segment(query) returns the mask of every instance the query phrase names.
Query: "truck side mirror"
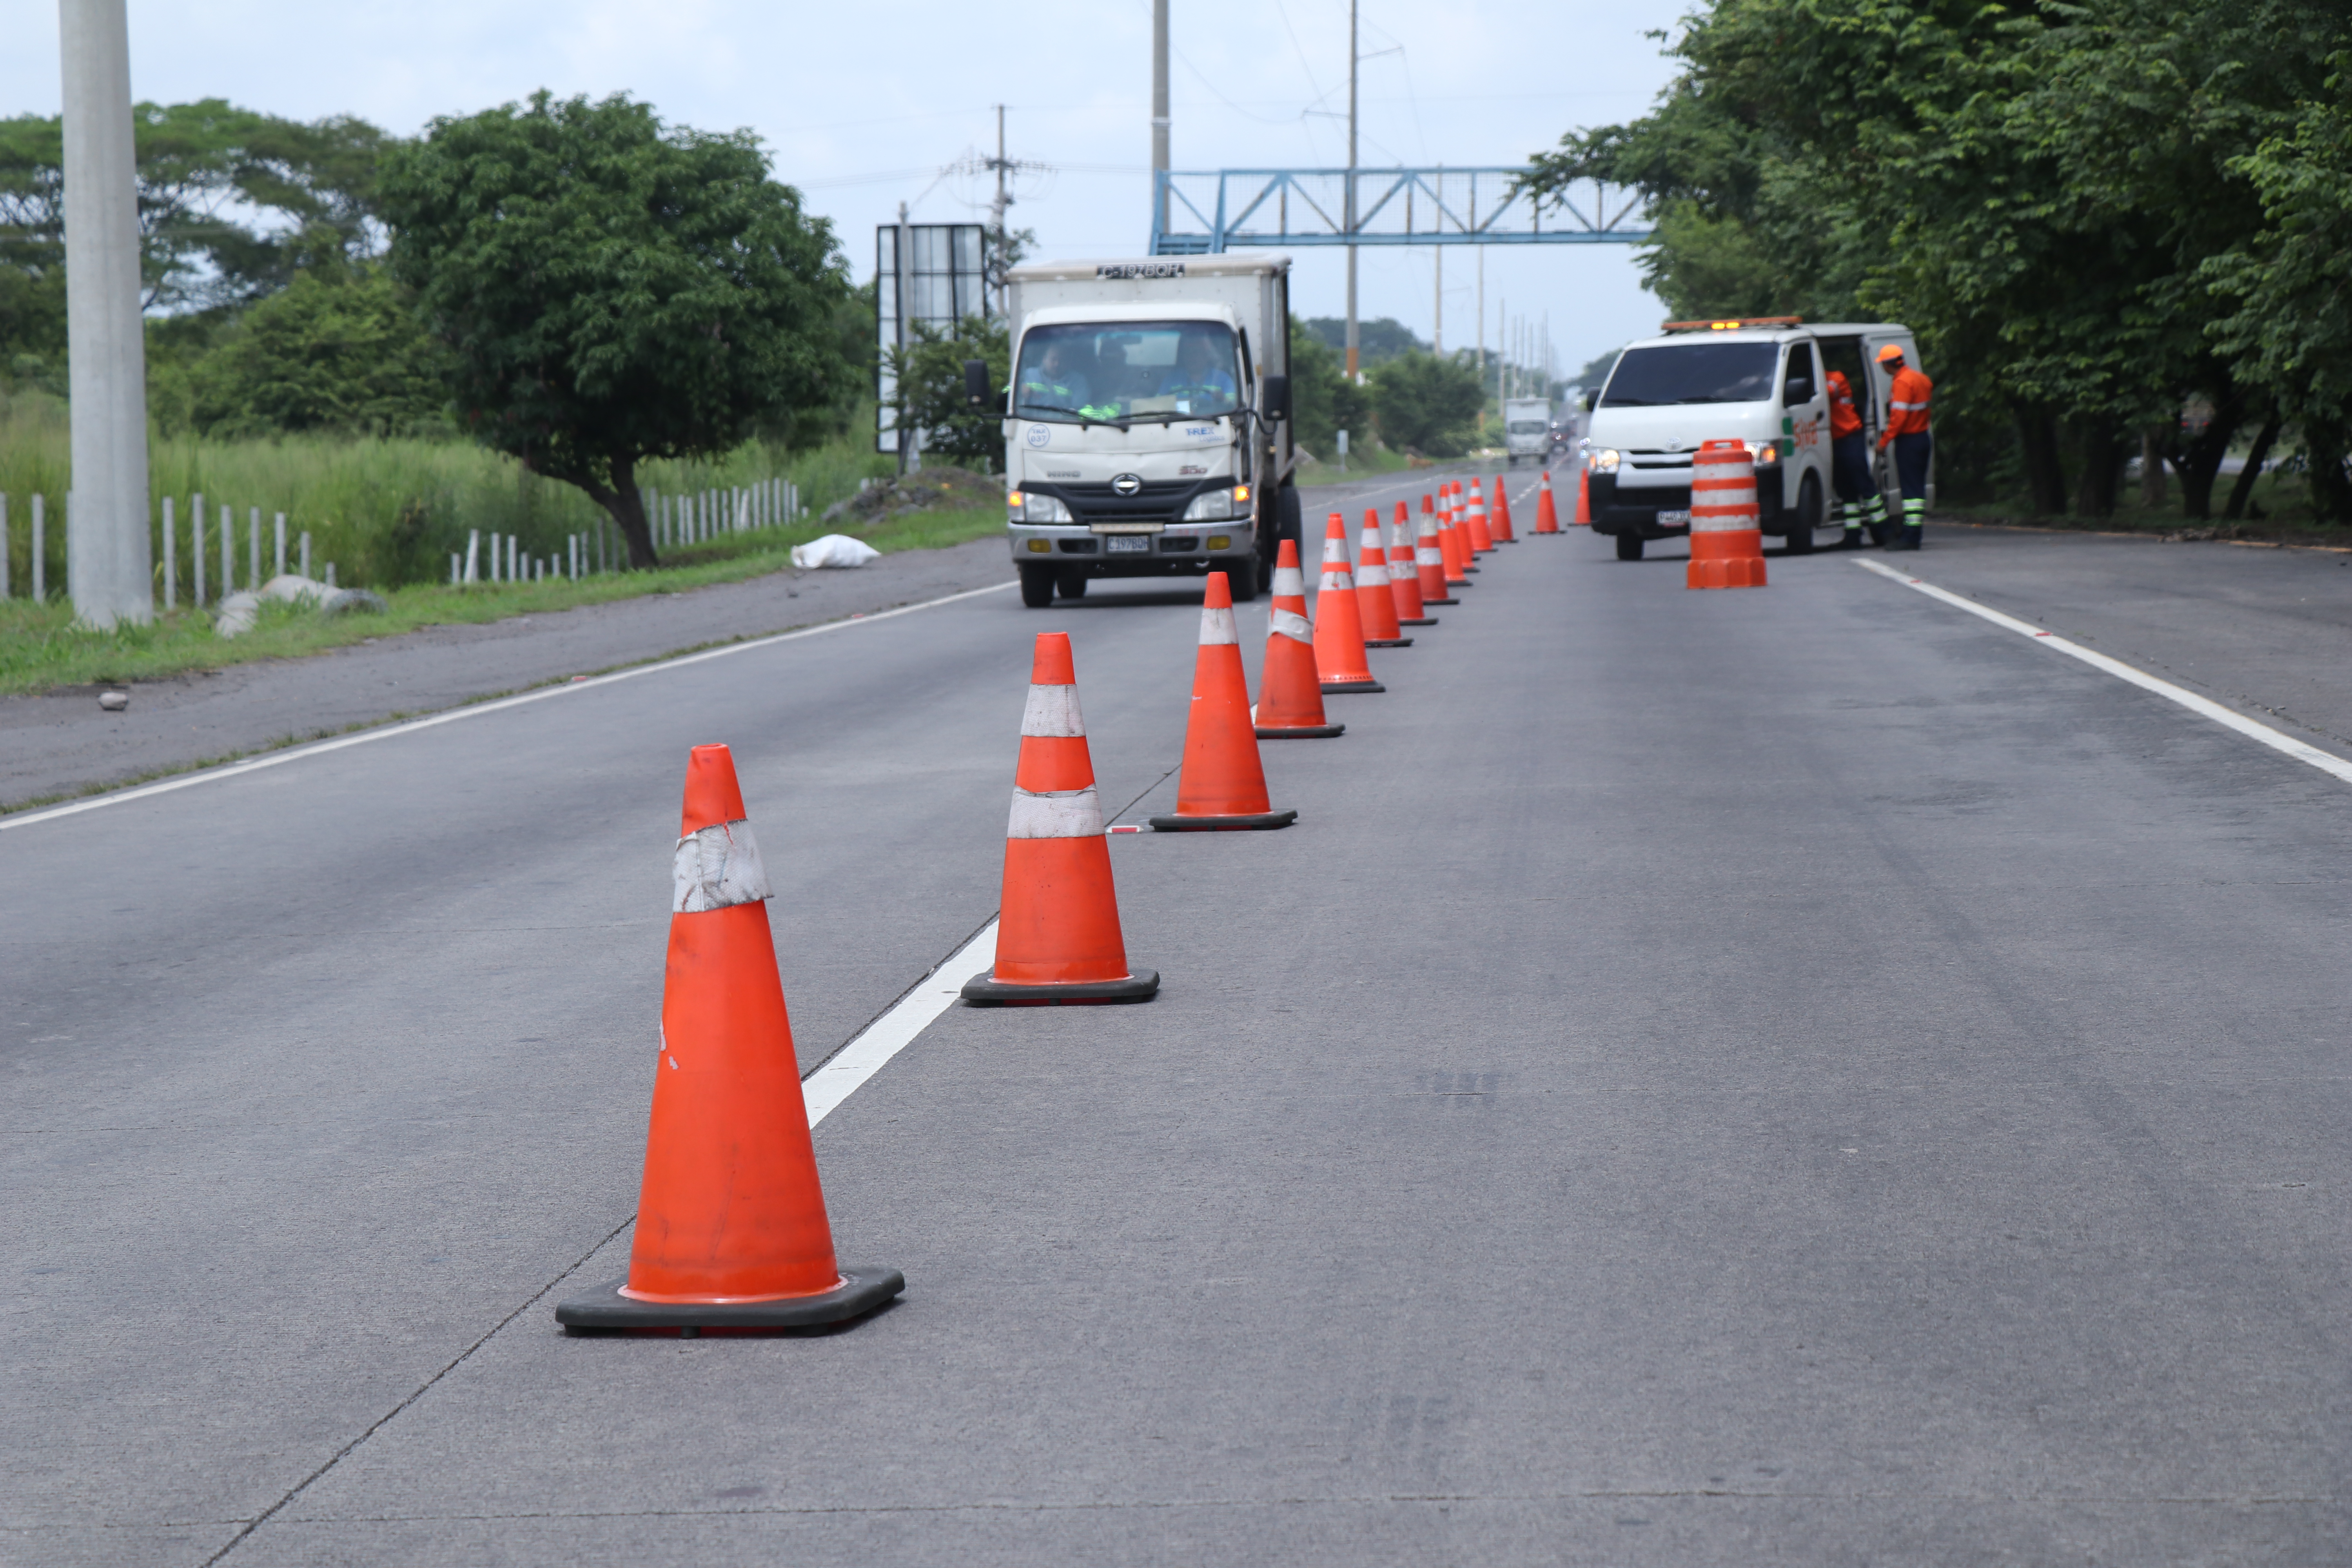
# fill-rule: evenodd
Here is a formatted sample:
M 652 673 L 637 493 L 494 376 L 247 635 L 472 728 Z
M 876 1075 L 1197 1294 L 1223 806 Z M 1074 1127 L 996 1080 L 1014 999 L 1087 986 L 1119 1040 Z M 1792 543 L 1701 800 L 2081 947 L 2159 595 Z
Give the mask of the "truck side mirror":
M 990 376 L 985 363 L 979 360 L 968 360 L 963 363 L 964 389 L 968 404 L 975 409 L 985 407 L 991 400 Z
M 1291 416 L 1289 382 L 1286 375 L 1267 375 L 1263 380 L 1262 416 L 1270 421 L 1288 419 Z

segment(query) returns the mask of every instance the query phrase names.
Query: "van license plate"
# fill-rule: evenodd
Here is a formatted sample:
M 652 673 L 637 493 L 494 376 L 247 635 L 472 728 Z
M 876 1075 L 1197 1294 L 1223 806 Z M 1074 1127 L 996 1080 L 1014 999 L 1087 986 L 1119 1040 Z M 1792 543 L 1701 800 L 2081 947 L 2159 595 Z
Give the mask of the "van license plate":
M 1107 535 L 1105 542 L 1106 552 L 1149 552 L 1150 546 L 1150 537 L 1147 535 Z
M 1691 512 L 1686 510 L 1662 510 L 1656 513 L 1656 522 L 1662 526 L 1676 526 L 1688 524 L 1691 521 Z

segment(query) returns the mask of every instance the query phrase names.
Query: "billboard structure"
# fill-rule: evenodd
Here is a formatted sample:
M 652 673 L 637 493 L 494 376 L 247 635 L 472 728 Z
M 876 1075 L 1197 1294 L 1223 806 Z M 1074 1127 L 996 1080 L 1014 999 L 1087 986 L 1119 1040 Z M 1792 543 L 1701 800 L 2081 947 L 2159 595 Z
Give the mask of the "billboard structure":
M 878 226 L 877 238 L 877 451 L 908 457 L 919 447 L 919 432 L 903 447 L 893 408 L 897 389 L 889 365 L 889 354 L 908 345 L 915 323 L 928 323 L 946 331 L 964 317 L 986 314 L 985 226 L 979 224 L 908 224 L 902 206 L 900 223 Z

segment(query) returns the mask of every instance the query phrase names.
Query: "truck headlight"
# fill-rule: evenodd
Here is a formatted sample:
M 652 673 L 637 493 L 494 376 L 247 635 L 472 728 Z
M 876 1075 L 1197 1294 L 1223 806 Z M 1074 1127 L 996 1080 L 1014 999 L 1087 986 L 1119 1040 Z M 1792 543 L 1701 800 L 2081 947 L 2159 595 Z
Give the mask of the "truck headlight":
M 1600 474 L 1615 474 L 1620 468 L 1621 455 L 1617 450 L 1609 448 L 1597 448 L 1591 451 L 1589 462 L 1590 471 Z
M 1763 441 L 1748 441 L 1744 443 L 1750 454 L 1752 461 L 1759 466 L 1775 464 L 1780 459 L 1777 441 L 1767 440 Z
M 1012 521 L 1037 524 L 1068 523 L 1071 520 L 1070 513 L 1061 500 L 1053 496 L 1013 490 L 1007 496 L 1009 516 Z
M 1195 497 L 1187 507 L 1182 521 L 1192 522 L 1225 520 L 1235 515 L 1245 515 L 1248 489 L 1246 485 L 1229 489 L 1223 488 L 1204 491 Z

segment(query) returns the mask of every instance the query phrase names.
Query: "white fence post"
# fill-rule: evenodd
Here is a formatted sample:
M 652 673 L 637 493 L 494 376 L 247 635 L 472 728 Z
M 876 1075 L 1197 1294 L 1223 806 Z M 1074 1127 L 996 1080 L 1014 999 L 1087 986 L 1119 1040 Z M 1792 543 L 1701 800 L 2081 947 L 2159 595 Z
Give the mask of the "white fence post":
M 274 535 L 273 576 L 284 575 L 286 571 L 287 545 L 286 514 L 278 512 L 274 515 Z
M 174 498 L 167 495 L 162 499 L 162 554 L 163 583 L 163 596 L 164 609 L 168 611 L 176 606 L 176 575 Z M 0 552 L 5 552 L 5 539 L 0 539 Z
M 465 556 L 463 583 L 472 584 L 478 581 L 478 557 L 480 536 L 479 530 L 469 530 L 469 536 Z
M 192 606 L 201 610 L 205 599 L 205 515 L 202 492 L 192 495 L 191 522 Z
M 299 574 L 307 579 L 311 576 L 312 542 L 310 531 L 302 531 L 299 535 Z
M 36 491 L 31 500 L 31 560 L 30 579 L 32 597 L 36 603 L 46 603 L 46 543 L 45 495 Z
M 233 508 L 228 503 L 221 503 L 218 516 L 220 538 L 221 593 L 224 598 L 235 589 Z

